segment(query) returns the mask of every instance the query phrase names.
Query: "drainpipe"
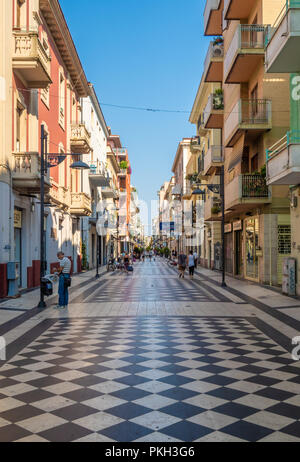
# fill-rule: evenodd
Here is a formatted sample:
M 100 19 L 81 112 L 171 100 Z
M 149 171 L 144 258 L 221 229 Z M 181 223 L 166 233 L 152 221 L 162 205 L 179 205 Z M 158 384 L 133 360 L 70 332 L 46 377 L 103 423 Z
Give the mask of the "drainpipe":
M 7 164 L 1 163 L 0 166 L 1 167 L 5 168 L 9 173 L 10 177 L 10 185 L 9 204 L 9 247 L 10 245 L 9 252 L 9 262 L 13 261 L 13 247 L 12 228 L 12 172 L 10 168 Z

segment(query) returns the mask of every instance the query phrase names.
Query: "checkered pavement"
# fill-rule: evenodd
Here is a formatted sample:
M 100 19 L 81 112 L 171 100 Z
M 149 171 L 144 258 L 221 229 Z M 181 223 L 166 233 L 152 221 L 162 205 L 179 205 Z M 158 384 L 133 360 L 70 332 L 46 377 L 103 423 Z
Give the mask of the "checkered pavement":
M 300 441 L 300 364 L 291 360 L 290 355 L 251 323 L 251 318 L 194 317 L 136 318 L 109 318 L 61 319 L 0 369 L 0 441 L 82 441 L 153 442 L 182 441 L 186 442 L 205 441 Z

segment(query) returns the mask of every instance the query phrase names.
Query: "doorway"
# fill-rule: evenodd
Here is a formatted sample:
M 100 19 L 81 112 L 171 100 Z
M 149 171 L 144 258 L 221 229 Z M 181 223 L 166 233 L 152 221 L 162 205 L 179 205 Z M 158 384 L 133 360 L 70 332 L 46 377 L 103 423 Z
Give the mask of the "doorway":
M 236 275 L 241 276 L 243 276 L 244 269 L 243 260 L 243 254 L 242 250 L 243 248 L 243 232 L 240 230 L 235 232 L 235 271 Z

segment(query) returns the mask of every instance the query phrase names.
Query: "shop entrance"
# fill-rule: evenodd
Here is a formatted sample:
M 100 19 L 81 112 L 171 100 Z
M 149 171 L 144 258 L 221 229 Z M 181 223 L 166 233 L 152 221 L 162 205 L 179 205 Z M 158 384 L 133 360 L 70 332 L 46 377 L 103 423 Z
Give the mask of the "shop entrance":
M 243 259 L 243 251 L 242 253 L 243 245 L 243 232 L 240 230 L 235 232 L 235 271 L 236 275 L 241 276 L 243 275 L 244 268 Z

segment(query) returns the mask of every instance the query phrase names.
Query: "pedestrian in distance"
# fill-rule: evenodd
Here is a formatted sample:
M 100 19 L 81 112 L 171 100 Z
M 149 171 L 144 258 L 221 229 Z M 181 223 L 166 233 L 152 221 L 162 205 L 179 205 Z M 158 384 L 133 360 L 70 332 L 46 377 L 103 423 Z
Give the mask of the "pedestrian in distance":
M 184 274 L 186 269 L 187 259 L 187 257 L 183 251 L 179 254 L 178 259 L 178 264 L 179 274 L 179 278 L 184 278 Z
M 194 277 L 195 263 L 194 256 L 192 251 L 190 251 L 189 254 L 188 259 L 189 275 L 191 279 Z
M 195 266 L 195 269 L 197 269 L 198 261 L 198 255 L 196 251 L 196 249 L 193 254 Z
M 70 259 L 65 256 L 63 252 L 58 252 L 57 256 L 60 262 L 60 266 L 58 271 L 59 277 L 59 283 L 58 292 L 59 298 L 58 305 L 54 308 L 62 309 L 68 307 L 69 298 L 68 289 L 71 284 L 71 279 L 70 275 L 71 271 L 71 263 Z

